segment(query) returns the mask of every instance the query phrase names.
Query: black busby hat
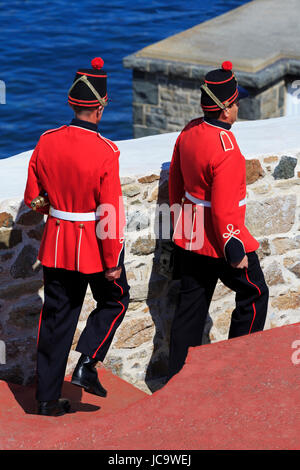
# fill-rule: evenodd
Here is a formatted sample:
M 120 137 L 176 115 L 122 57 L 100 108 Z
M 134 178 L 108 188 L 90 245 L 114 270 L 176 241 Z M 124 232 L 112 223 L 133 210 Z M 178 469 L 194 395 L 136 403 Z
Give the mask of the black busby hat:
M 205 75 L 205 82 L 201 87 L 202 92 L 201 97 L 201 105 L 204 111 L 218 111 L 221 109 L 225 109 L 237 100 L 245 97 L 248 95 L 247 91 L 240 87 L 238 85 L 236 78 L 232 69 L 232 63 L 229 61 L 224 61 L 221 69 L 212 70 Z
M 79 69 L 76 74 L 72 85 L 68 94 L 68 102 L 72 105 L 88 107 L 94 107 L 100 104 L 103 106 L 107 106 L 107 73 L 101 70 L 104 64 L 102 58 L 98 57 L 91 60 L 92 69 Z

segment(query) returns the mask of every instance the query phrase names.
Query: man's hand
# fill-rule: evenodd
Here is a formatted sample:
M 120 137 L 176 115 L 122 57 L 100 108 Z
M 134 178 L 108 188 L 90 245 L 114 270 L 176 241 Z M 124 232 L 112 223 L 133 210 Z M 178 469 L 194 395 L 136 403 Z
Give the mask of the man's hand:
M 105 278 L 110 281 L 113 281 L 119 279 L 122 271 L 122 267 L 117 267 L 115 268 L 110 268 L 105 271 Z
M 246 254 L 243 259 L 238 263 L 231 264 L 232 267 L 240 269 L 247 268 L 248 268 L 248 258 Z

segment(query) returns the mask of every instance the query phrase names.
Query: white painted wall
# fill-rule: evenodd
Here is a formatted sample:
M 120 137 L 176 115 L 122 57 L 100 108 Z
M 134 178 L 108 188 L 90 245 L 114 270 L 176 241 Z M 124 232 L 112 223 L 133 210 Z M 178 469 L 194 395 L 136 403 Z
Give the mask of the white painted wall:
M 268 155 L 277 155 L 300 152 L 300 111 L 298 115 L 254 121 L 244 121 L 235 123 L 232 128 L 245 159 Z M 175 132 L 136 139 L 116 142 L 120 150 L 120 175 L 125 176 L 150 174 L 168 166 L 176 139 L 179 133 Z M 0 200 L 23 196 L 26 181 L 28 164 L 32 151 L 28 151 L 0 161 Z

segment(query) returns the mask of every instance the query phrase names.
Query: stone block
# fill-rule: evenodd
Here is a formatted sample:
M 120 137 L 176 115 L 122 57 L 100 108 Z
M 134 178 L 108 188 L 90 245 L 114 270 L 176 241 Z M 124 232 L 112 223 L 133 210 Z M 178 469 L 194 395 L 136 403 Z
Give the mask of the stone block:
M 123 376 L 124 362 L 124 358 L 119 354 L 121 353 L 117 354 L 114 352 L 109 351 L 103 363 L 105 367 L 112 371 L 112 373 L 118 376 L 122 377 Z
M 220 281 L 218 281 L 214 292 L 212 300 L 215 301 L 219 300 L 223 298 L 228 294 L 232 294 L 232 291 L 228 288 Z
M 43 284 L 42 279 L 32 280 L 28 281 L 23 281 L 25 280 L 20 281 L 10 282 L 6 284 L 0 286 L 0 298 L 9 301 L 13 299 L 15 300 L 19 297 L 36 293 L 42 288 Z
M 22 231 L 19 229 L 15 229 L 1 228 L 0 231 L 0 250 L 5 249 L 9 249 L 14 247 L 20 243 L 22 242 Z
M 1 212 L 0 215 L 0 227 L 8 228 L 12 227 L 13 223 L 13 216 L 10 214 L 6 212 Z
M 297 262 L 297 263 L 293 265 L 294 266 L 288 268 L 292 273 L 296 275 L 297 278 L 300 278 L 300 262 Z
M 296 166 L 298 162 L 297 158 L 292 157 L 288 156 L 282 156 L 279 163 L 276 167 L 274 171 L 273 176 L 275 179 L 284 179 L 293 178 L 294 176 L 294 171 Z
M 7 321 L 9 325 L 20 330 L 36 328 L 37 330 L 38 326 L 39 318 L 42 306 L 42 302 L 41 298 L 36 295 L 25 299 L 20 301 L 12 306 L 9 312 Z
M 139 194 L 141 190 L 139 186 L 135 184 L 126 184 L 122 186 L 122 190 L 123 196 L 128 197 L 133 197 Z
M 144 207 L 143 210 L 136 210 L 132 212 L 132 211 L 128 214 L 127 219 L 127 231 L 130 232 L 140 231 L 146 228 L 150 225 L 150 218 L 148 212 Z
M 176 130 L 179 131 L 187 124 L 190 119 L 188 118 L 181 117 L 177 116 L 173 116 L 168 118 L 167 119 L 167 127 L 168 129 L 170 125 L 174 130 L 174 126 Z
M 159 88 L 159 96 L 161 101 L 169 101 L 169 102 L 173 101 L 174 97 L 174 91 L 170 89 L 166 88 L 165 88 L 160 85 Z
M 278 107 L 283 109 L 285 108 L 286 98 L 286 88 L 284 82 L 283 84 L 279 86 L 278 95 Z
M 156 61 L 151 61 L 149 65 L 149 72 L 152 73 L 159 74 L 163 74 L 167 75 L 168 74 L 169 66 L 169 62 L 164 60 L 154 60 Z
M 145 126 L 135 125 L 134 124 L 133 129 L 134 138 L 139 138 L 147 136 L 156 135 L 162 133 L 162 131 L 158 128 L 148 128 Z
M 277 156 L 267 156 L 269 157 L 265 157 L 263 161 L 265 162 L 263 163 L 274 163 L 278 161 L 279 159 L 279 157 Z
M 143 125 L 145 124 L 144 113 L 144 107 L 143 105 L 133 104 L 133 121 L 134 123 Z
M 257 159 L 249 159 L 251 160 L 246 160 L 246 184 L 251 184 L 255 182 L 260 178 L 264 176 L 264 172 L 259 160 Z
M 191 68 L 185 64 L 180 62 L 170 61 L 169 66 L 169 76 L 172 77 L 179 77 L 181 81 L 182 79 L 183 78 L 191 78 Z
M 123 177 L 120 177 L 120 182 L 122 186 L 124 185 L 131 184 L 135 182 L 135 178 L 131 177 L 126 177 L 127 176 Z
M 139 80 L 135 79 L 133 81 L 133 103 L 138 104 L 147 104 L 158 105 L 158 87 L 156 81 Z
M 281 266 L 275 261 L 272 263 L 264 269 L 264 274 L 267 285 L 271 286 L 283 283 L 285 282 L 283 276 Z
M 278 233 L 285 233 L 290 231 L 295 222 L 296 208 L 297 202 L 296 195 L 289 195 L 285 196 L 282 196 L 266 199 L 262 202 L 258 201 L 249 201 L 247 205 L 245 223 L 250 232 L 254 236 L 265 236 Z
M 146 315 L 148 316 L 132 319 L 126 321 L 124 320 L 116 336 L 116 340 L 114 344 L 115 348 L 120 349 L 130 349 L 135 348 L 140 346 L 144 343 L 152 340 L 154 333 L 155 328 L 150 314 Z
M 223 336 L 227 337 L 228 335 L 230 325 L 231 321 L 232 309 L 226 309 L 224 312 L 217 316 L 217 317 L 214 322 L 214 329 L 220 334 Z
M 244 120 L 254 120 L 261 119 L 262 114 L 261 109 L 261 100 L 259 95 L 257 95 L 257 96 L 245 98 L 244 99 L 240 101 L 239 111 L 238 118 Z
M 260 260 L 261 260 L 267 256 L 269 256 L 271 253 L 270 243 L 268 239 L 267 238 L 263 238 L 265 239 L 259 240 L 260 245 L 258 249 L 257 250 L 257 254 Z
M 175 91 L 174 92 L 174 100 L 176 103 L 189 104 L 190 92 L 187 90 L 183 90 L 179 89 Z
M 132 301 L 137 302 L 147 301 L 150 299 L 157 299 L 163 297 L 163 293 L 168 283 L 164 277 L 160 279 L 150 279 L 149 281 L 143 280 L 145 281 L 135 281 L 131 284 L 131 288 L 130 293 Z
M 153 112 L 150 114 L 146 114 L 145 118 L 146 120 L 146 126 L 148 127 L 165 129 L 166 127 L 166 118 L 163 113 L 158 111 L 154 112 Z
M 156 240 L 149 235 L 148 236 L 147 238 L 138 237 L 138 239 L 132 244 L 131 251 L 132 254 L 139 256 L 152 254 L 155 250 L 156 244 Z
M 149 197 L 148 198 L 148 202 L 150 202 L 157 201 L 159 205 L 160 204 L 165 204 L 163 203 L 169 204 L 169 196 L 168 181 L 163 181 L 158 187 L 154 188 Z
M 171 102 L 166 102 L 163 107 L 164 112 L 167 117 L 173 117 L 179 115 L 180 115 L 180 107 L 177 103 Z
M 300 260 L 299 253 L 298 255 L 285 257 L 283 260 L 283 265 L 289 269 L 294 265 L 299 262 L 300 262 Z
M 147 176 L 141 177 L 137 181 L 143 184 L 149 184 L 160 179 L 160 176 L 155 174 L 152 174 Z
M 44 215 L 40 213 L 35 211 L 30 210 L 28 211 L 23 213 L 17 218 L 16 223 L 21 225 L 28 226 L 36 225 L 40 223 L 43 219 Z
M 41 241 L 42 239 L 45 226 L 43 223 L 35 228 L 30 229 L 28 232 L 28 237 L 34 239 L 38 241 Z
M 0 256 L 0 260 L 1 262 L 5 262 L 9 260 L 14 256 L 14 252 L 13 251 L 11 252 L 7 252 L 3 254 Z
M 271 303 L 272 307 L 277 308 L 280 310 L 286 310 L 290 309 L 299 311 L 300 307 L 300 291 L 299 289 L 295 291 L 291 290 L 283 294 L 281 294 L 272 300 Z
M 38 253 L 37 249 L 30 245 L 26 245 L 22 250 L 18 256 L 16 260 L 12 266 L 10 271 L 11 275 L 14 279 L 32 277 L 39 271 L 40 267 L 35 271 L 34 265 L 36 262 Z
M 278 237 L 273 240 L 272 243 L 278 255 L 282 255 L 289 252 L 289 251 L 300 248 L 300 239 L 299 237 L 293 238 L 282 237 Z

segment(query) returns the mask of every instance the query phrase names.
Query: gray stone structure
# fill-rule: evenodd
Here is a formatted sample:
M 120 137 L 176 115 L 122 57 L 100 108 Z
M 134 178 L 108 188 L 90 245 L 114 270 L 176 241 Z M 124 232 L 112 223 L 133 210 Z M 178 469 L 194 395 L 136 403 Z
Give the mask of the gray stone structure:
M 202 115 L 200 104 L 200 86 L 206 73 L 213 68 L 219 67 L 224 60 L 231 60 L 239 83 L 248 89 L 250 96 L 241 102 L 239 118 L 243 120 L 255 120 L 284 116 L 285 110 L 287 84 L 300 77 L 300 31 L 297 25 L 297 19 L 300 14 L 300 2 L 296 0 L 288 0 L 284 2 L 277 0 L 255 0 L 228 13 L 145 48 L 125 58 L 123 62 L 124 66 L 133 70 L 133 132 L 135 138 L 144 136 L 181 130 L 184 125 L 192 119 Z

